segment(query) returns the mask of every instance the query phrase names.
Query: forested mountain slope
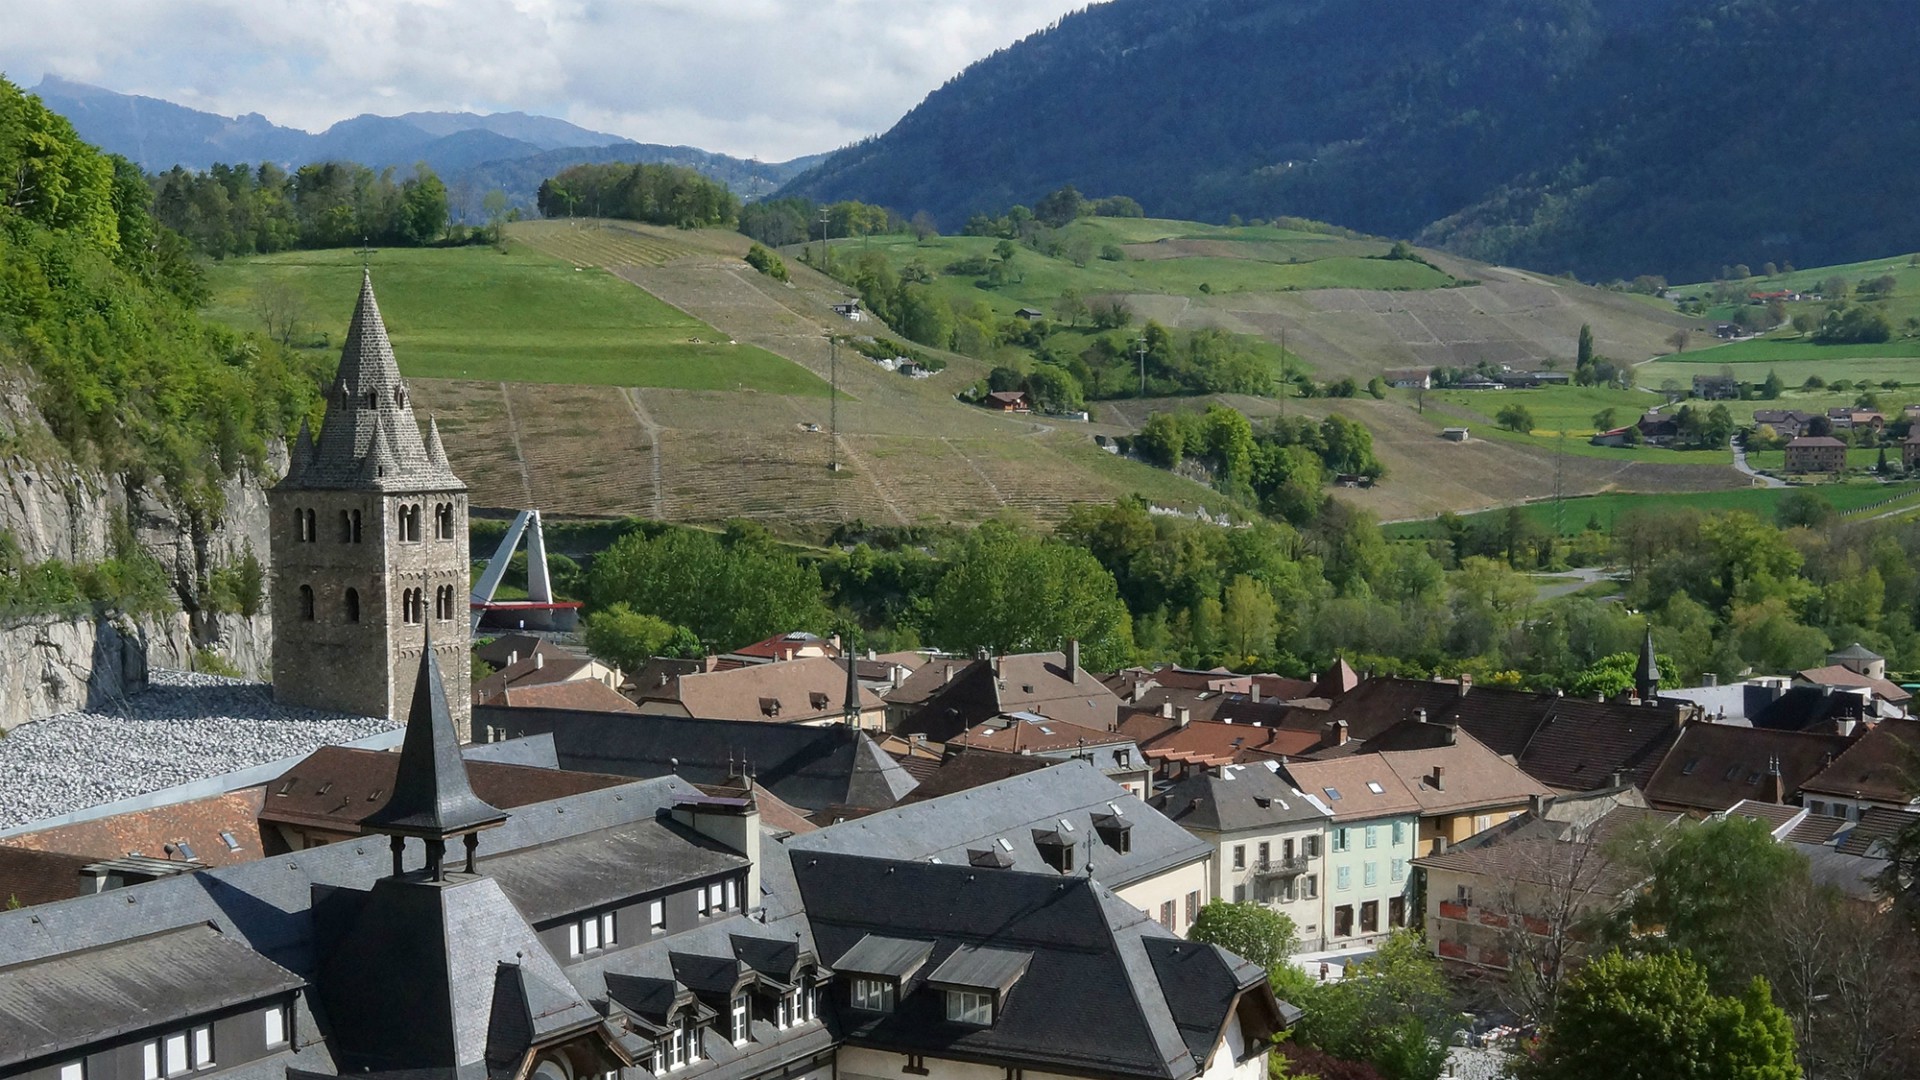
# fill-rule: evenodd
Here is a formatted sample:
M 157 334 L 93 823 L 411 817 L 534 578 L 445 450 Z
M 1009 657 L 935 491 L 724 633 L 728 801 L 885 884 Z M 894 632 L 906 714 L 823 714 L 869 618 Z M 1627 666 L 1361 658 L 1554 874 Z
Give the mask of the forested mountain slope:
M 1131 194 L 1152 214 L 1207 219 L 1293 215 L 1421 241 L 1479 258 L 1599 278 L 1657 272 L 1678 279 L 1710 277 L 1724 263 L 1825 263 L 1920 247 L 1920 174 L 1905 166 L 1920 149 L 1920 119 L 1903 106 L 1920 95 L 1920 21 L 1907 6 L 1804 0 L 1116 0 L 1089 8 L 968 68 L 881 136 L 841 151 L 788 186 L 790 193 L 881 202 L 907 214 L 924 208 L 953 230 L 971 213 L 1032 200 L 1066 183 L 1090 194 Z

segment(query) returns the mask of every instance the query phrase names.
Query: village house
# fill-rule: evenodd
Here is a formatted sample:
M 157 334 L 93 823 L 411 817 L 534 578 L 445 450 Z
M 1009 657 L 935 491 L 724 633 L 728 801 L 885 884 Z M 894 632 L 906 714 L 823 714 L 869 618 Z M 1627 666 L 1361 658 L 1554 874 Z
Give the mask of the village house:
M 1801 682 L 1812 685 L 1869 690 L 1879 701 L 1903 710 L 1912 698 L 1911 693 L 1899 685 L 1885 678 L 1885 659 L 1855 642 L 1846 649 L 1829 654 L 1827 666 L 1799 671 L 1796 677 Z
M 1263 973 L 1220 949 L 1184 942 L 1086 876 L 791 849 L 763 826 L 753 783 L 712 792 L 674 775 L 582 792 L 507 812 L 477 795 L 459 750 L 445 680 L 432 650 L 423 657 L 390 795 L 359 825 L 383 842 L 342 842 L 0 914 L 0 1071 L 39 1080 L 136 1080 L 193 1073 L 268 1078 L 483 1076 L 498 1080 L 633 1079 L 691 1069 L 716 1080 L 826 1080 L 837 1075 L 893 1075 L 904 1067 L 941 1080 L 970 1080 L 981 1069 L 1105 1080 L 1261 1080 L 1271 1039 L 1295 1012 L 1274 1001 Z M 1068 996 L 1102 1018 L 1096 1027 L 1071 1022 L 1054 1006 Z
M 1697 814 L 1722 812 L 1744 800 L 1783 805 L 1797 801 L 1801 786 L 1827 767 L 1853 740 L 1844 735 L 1705 723 L 1689 723 L 1645 787 L 1647 802 L 1655 808 Z
M 1399 389 L 1410 389 L 1423 390 L 1432 389 L 1431 370 L 1422 368 L 1388 369 L 1383 374 L 1384 381 L 1391 387 Z
M 854 661 L 812 655 L 801 659 L 766 662 L 670 677 L 665 685 L 635 687 L 634 694 L 642 712 L 708 719 L 722 719 L 817 726 L 850 725 L 877 730 L 884 727 L 885 703 L 871 690 L 859 684 Z
M 1785 448 L 1785 472 L 1798 474 L 1844 472 L 1846 467 L 1847 444 L 1830 436 L 1801 436 L 1790 441 Z
M 1032 410 L 1026 391 L 996 391 L 988 393 L 981 401 L 986 408 L 1005 413 L 1025 414 Z
M 1916 469 L 1916 463 L 1920 463 L 1920 425 L 1915 425 L 1909 429 L 1909 433 L 1901 444 L 1901 458 L 1903 467 L 1910 471 Z
M 791 849 L 802 854 L 831 852 L 974 868 L 986 872 L 1014 870 L 1093 879 L 1173 932 L 1185 933 L 1210 895 L 1212 849 L 1115 783 L 1090 762 L 1069 761 L 992 783 L 850 819 L 788 841 Z
M 1753 414 L 1753 422 L 1756 428 L 1763 426 L 1771 428 L 1777 437 L 1790 440 L 1808 433 L 1809 426 L 1815 418 L 1814 414 L 1798 410 L 1766 409 L 1756 409 Z
M 1671 416 L 1650 410 L 1643 415 L 1636 425 L 1643 443 L 1649 446 L 1664 446 L 1670 444 L 1678 438 L 1680 434 L 1678 420 Z
M 1886 421 L 1885 415 L 1878 411 L 1839 406 L 1830 408 L 1827 413 L 1830 424 L 1835 430 L 1850 430 L 1858 428 L 1870 428 L 1877 437 L 1885 427 Z
M 1736 379 L 1731 375 L 1695 375 L 1692 379 L 1692 393 L 1697 398 L 1711 401 L 1724 400 L 1738 400 L 1740 396 L 1740 388 Z
M 1278 775 L 1277 763 L 1225 765 L 1193 770 L 1155 796 L 1151 805 L 1214 849 L 1210 897 L 1229 901 L 1262 903 L 1290 917 L 1303 941 L 1318 942 L 1321 936 L 1321 884 L 1325 876 L 1324 848 L 1331 812 L 1316 798 L 1300 792 Z
M 1858 822 L 1868 810 L 1878 807 L 1895 811 L 1912 811 L 1920 806 L 1920 794 L 1913 783 L 1912 766 L 1920 752 L 1920 721 L 1909 719 L 1887 719 L 1871 727 L 1800 786 L 1801 800 L 1810 811 Z
M 1407 925 L 1407 894 L 1411 885 L 1409 867 L 1419 836 L 1420 802 L 1379 755 L 1361 754 L 1327 761 L 1291 761 L 1281 766 L 1280 773 L 1297 790 L 1315 797 L 1330 813 L 1321 909 L 1322 949 L 1375 944 L 1393 930 Z
M 1418 714 L 1415 719 L 1368 742 L 1359 756 L 1377 756 L 1402 782 L 1418 804 L 1420 819 L 1416 855 L 1458 842 L 1520 814 L 1553 791 L 1510 762 L 1493 753 L 1453 720 L 1430 722 Z
M 1080 667 L 1078 641 L 1069 641 L 1066 652 L 1045 652 L 962 659 L 935 659 L 921 666 L 897 689 L 885 695 L 886 727 L 891 732 L 942 743 L 996 717 L 1026 712 L 1102 731 L 1112 728 L 1121 702 L 1107 686 Z
M 1147 798 L 1153 776 L 1148 762 L 1132 739 L 1118 732 L 1091 728 L 1030 713 L 1014 713 L 971 728 L 946 743 L 947 753 L 999 754 L 1040 757 L 1058 761 L 1081 760 L 1092 762 L 1107 776 L 1137 798 Z

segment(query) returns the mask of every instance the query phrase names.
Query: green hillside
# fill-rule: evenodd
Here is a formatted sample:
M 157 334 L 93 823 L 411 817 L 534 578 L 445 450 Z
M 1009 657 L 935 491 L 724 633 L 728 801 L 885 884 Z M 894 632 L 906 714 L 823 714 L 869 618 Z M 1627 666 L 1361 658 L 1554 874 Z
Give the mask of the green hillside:
M 843 149 L 783 188 L 784 193 L 881 203 L 907 215 L 924 210 L 953 232 L 972 214 L 1035 201 L 1065 183 L 1091 194 L 1133 196 L 1151 213 L 1216 221 L 1288 214 L 1419 241 L 1491 262 L 1602 279 L 1657 272 L 1675 280 L 1704 276 L 1726 261 L 1834 263 L 1875 251 L 1920 248 L 1920 175 L 1907 166 L 1920 146 L 1920 117 L 1881 104 L 1915 100 L 1920 18 L 1876 16 L 1846 0 L 1485 0 L 1460 4 L 1422 0 L 1112 0 L 1063 17 L 1059 23 L 975 64 L 929 96 L 888 132 Z

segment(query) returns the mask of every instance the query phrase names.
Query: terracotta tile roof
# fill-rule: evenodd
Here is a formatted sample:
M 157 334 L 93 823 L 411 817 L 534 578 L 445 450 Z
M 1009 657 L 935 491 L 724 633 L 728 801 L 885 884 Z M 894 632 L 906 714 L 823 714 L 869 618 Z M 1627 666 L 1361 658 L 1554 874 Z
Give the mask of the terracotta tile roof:
M 257 817 L 264 797 L 260 788 L 250 788 L 218 796 L 108 816 L 11 836 L 0 840 L 1 846 L 88 856 L 93 860 L 137 853 L 166 859 L 168 844 L 178 849 L 183 841 L 193 851 L 192 860 L 214 867 L 258 859 L 264 855 Z M 230 847 L 222 834 L 233 836 L 235 844 Z
M 1616 867 L 1608 856 L 1608 838 L 1637 827 L 1684 827 L 1684 815 L 1624 805 L 1609 810 L 1586 830 L 1569 821 L 1534 818 L 1530 813 L 1448 850 L 1414 859 L 1415 866 L 1476 875 L 1490 883 L 1513 881 L 1572 887 L 1604 897 L 1618 897 L 1635 884 L 1625 867 Z M 1590 851 L 1575 858 L 1576 844 L 1593 844 Z
M 1780 731 L 1695 722 L 1682 732 L 1644 790 L 1651 804 L 1720 812 L 1745 799 L 1769 802 L 1790 801 L 1807 781 L 1822 770 L 1848 747 L 1849 739 L 1835 735 Z M 1777 761 L 1781 791 L 1771 791 L 1771 770 Z
M 1872 689 L 1877 696 L 1892 704 L 1901 704 L 1910 700 L 1912 695 L 1897 684 L 1883 678 L 1874 678 L 1857 673 L 1839 664 L 1798 671 L 1799 678 L 1813 684 L 1846 687 L 1862 687 Z
M 1332 700 L 1337 699 L 1357 687 L 1361 681 L 1353 668 L 1343 659 L 1336 659 L 1314 682 L 1312 694 Z M 1308 694 L 1295 694 L 1301 698 Z
M 805 651 L 807 655 L 837 657 L 842 653 L 839 647 L 828 639 L 802 630 L 776 635 L 732 651 L 734 655 L 769 658 L 776 660 L 799 658 L 799 654 Z
M 532 655 L 537 651 L 547 651 L 551 657 L 564 651 L 536 635 L 508 633 L 500 635 L 485 643 L 474 647 L 473 655 L 498 671 Z
M 511 707 L 552 708 L 615 712 L 638 713 L 640 709 L 633 701 L 596 679 L 586 678 L 556 683 L 511 687 L 487 703 Z
M 1458 684 L 1395 678 L 1375 678 L 1364 681 L 1339 699 L 1320 718 L 1327 723 L 1347 722 L 1350 739 L 1365 741 L 1407 720 L 1413 719 L 1418 710 L 1425 709 L 1430 718 L 1437 720 L 1461 698 Z M 1480 737 L 1492 746 L 1495 740 Z M 1475 692 L 1485 694 L 1491 691 L 1481 690 Z
M 931 661 L 927 654 L 912 650 L 903 650 L 894 652 L 879 654 L 871 659 L 905 668 L 910 672 L 915 671 Z
M 1885 844 L 1915 820 L 1908 812 L 1881 807 L 1868 807 L 1836 847 L 1842 854 L 1886 858 Z
M 1175 726 L 1141 744 L 1143 754 L 1151 760 L 1204 765 L 1217 765 L 1303 754 L 1319 744 L 1322 737 L 1317 733 L 1233 723 L 1193 721 L 1184 726 Z
M 843 716 L 847 682 L 845 661 L 827 657 L 806 657 L 798 659 L 749 665 L 731 669 L 683 675 L 673 679 L 666 688 L 640 688 L 643 703 L 648 699 L 676 701 L 694 718 L 786 723 L 839 719 Z M 862 714 L 878 714 L 884 707 L 882 699 L 863 686 L 856 690 Z
M 949 747 L 981 749 L 1005 753 L 1038 752 L 1088 746 L 1132 742 L 1127 736 L 1114 732 L 1093 729 L 1066 721 L 1010 717 L 975 726 L 948 741 Z
M 541 650 L 475 682 L 472 689 L 473 701 L 488 702 L 508 688 L 561 682 L 576 678 L 592 663 L 591 659 L 568 653 L 544 644 Z
M 1804 792 L 1878 802 L 1896 806 L 1908 804 L 1920 789 L 1920 719 L 1889 719 L 1875 725 L 1825 767 L 1802 784 Z
M 1473 809 L 1525 803 L 1530 797 L 1552 795 L 1551 789 L 1495 753 L 1463 730 L 1456 733 L 1454 743 L 1429 748 L 1383 751 L 1376 755 L 1398 776 L 1415 798 L 1424 814 L 1458 813 Z
M 315 826 L 351 833 L 359 831 L 359 822 L 385 805 L 398 772 L 399 754 L 333 746 L 321 748 L 260 789 L 265 795 L 257 813 L 261 821 Z M 627 777 L 469 760 L 466 764 L 472 790 L 483 802 L 506 810 L 633 782 Z
M 71 898 L 82 895 L 80 869 L 98 860 L 93 857 L 15 847 L 0 846 L 0 910 L 13 906 L 28 907 Z
M 1362 820 L 1394 815 L 1417 815 L 1421 810 L 1420 801 L 1379 754 L 1362 754 L 1328 761 L 1289 761 L 1281 769 L 1303 793 L 1314 795 L 1331 811 L 1335 822 Z
M 820 827 L 806 817 L 804 812 L 783 801 L 768 788 L 755 784 L 750 794 L 757 806 L 762 826 L 790 835 L 797 835 L 812 831 Z M 740 786 L 697 784 L 695 786 L 708 795 L 737 798 L 748 796 L 748 790 Z
M 903 804 L 921 801 L 975 788 L 1016 776 L 1063 764 L 1058 759 L 999 753 L 957 753 L 947 758 L 910 793 L 901 800 Z

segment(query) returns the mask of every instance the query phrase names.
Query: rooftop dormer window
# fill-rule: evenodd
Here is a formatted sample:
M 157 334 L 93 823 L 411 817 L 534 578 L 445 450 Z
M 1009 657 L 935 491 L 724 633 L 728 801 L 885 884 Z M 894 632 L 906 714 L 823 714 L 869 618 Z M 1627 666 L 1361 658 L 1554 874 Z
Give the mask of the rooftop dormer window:
M 1075 866 L 1075 845 L 1071 836 L 1059 831 L 1041 831 L 1037 830 L 1033 833 L 1036 848 L 1043 861 L 1060 873 L 1071 873 Z
M 991 993 L 974 990 L 951 990 L 946 993 L 946 1020 L 953 1022 L 990 1027 L 994 1021 L 994 997 Z
M 872 1012 L 892 1012 L 895 1005 L 895 985 L 888 979 L 862 976 L 854 978 L 851 988 L 850 1003 L 854 1009 Z
M 1031 960 L 1030 952 L 964 945 L 957 948 L 928 976 L 928 985 L 942 991 L 945 996 L 945 1017 L 949 1022 L 992 1027 L 1012 987 L 1024 974 Z

